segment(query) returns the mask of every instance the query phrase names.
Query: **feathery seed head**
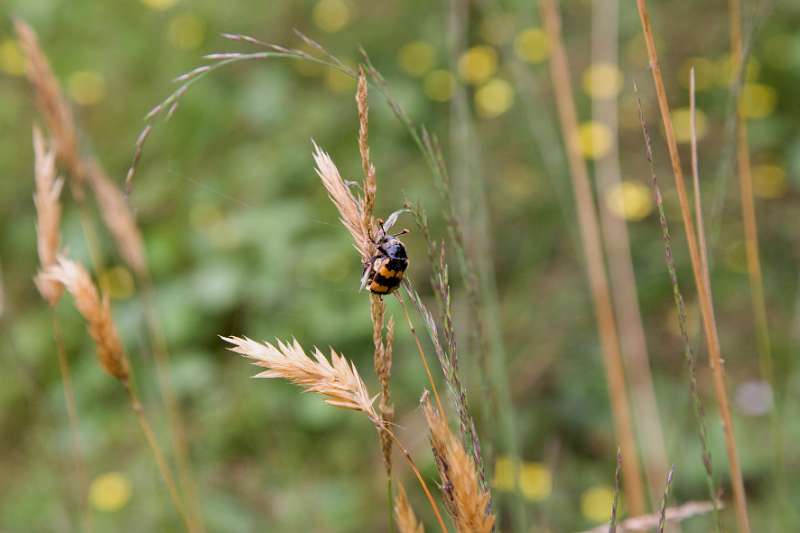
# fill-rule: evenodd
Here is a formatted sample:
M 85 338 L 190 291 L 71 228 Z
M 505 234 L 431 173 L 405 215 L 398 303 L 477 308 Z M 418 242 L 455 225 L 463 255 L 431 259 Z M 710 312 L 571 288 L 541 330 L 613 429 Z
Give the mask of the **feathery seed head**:
M 35 184 L 34 201 L 37 217 L 36 229 L 37 235 L 37 247 L 41 269 L 45 270 L 56 262 L 60 241 L 60 230 L 61 206 L 59 200 L 60 193 L 63 185 L 63 179 L 56 178 L 55 163 L 55 151 L 52 146 L 48 146 L 40 130 L 34 126 L 33 133 L 33 143 L 35 159 Z M 63 291 L 62 285 L 56 281 L 45 279 L 40 270 L 34 279 L 36 285 L 41 295 L 52 307 L 57 303 Z
M 365 385 L 354 365 L 332 349 L 330 361 L 315 347 L 312 358 L 308 356 L 296 339 L 286 343 L 279 340 L 275 344 L 256 342 L 246 337 L 242 338 L 233 336 L 220 338 L 232 345 L 228 349 L 249 359 L 255 365 L 267 369 L 253 376 L 259 378 L 279 378 L 288 380 L 309 392 L 314 392 L 323 396 L 329 405 L 364 412 L 378 428 L 382 426 L 380 418 L 373 406 L 374 399 L 369 396 Z
M 104 370 L 117 379 L 124 382 L 129 378 L 129 366 L 115 325 L 111 314 L 110 301 L 107 295 L 100 296 L 88 272 L 78 263 L 70 260 L 63 256 L 59 256 L 55 264 L 45 271 L 43 278 L 61 283 L 74 298 L 76 307 L 87 322 L 88 332 L 96 343 L 98 358 Z
M 409 502 L 404 488 L 402 484 L 398 483 L 397 488 L 397 494 L 395 498 L 394 508 L 396 523 L 400 533 L 424 533 L 424 528 L 417 518 Z
M 488 509 L 490 498 L 489 493 L 481 489 L 478 476 L 474 462 L 464 448 L 461 442 L 450 430 L 443 413 L 438 413 L 431 404 L 427 394 L 422 399 L 423 410 L 428 424 L 432 449 L 440 476 L 441 488 L 447 509 L 451 513 L 459 532 L 491 532 L 494 526 L 495 517 Z

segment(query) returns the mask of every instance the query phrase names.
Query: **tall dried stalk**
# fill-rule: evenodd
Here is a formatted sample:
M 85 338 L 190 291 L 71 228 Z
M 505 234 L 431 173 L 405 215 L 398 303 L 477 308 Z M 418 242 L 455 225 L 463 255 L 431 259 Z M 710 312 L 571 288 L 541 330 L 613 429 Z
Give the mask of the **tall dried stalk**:
M 747 118 L 743 115 L 741 90 L 737 100 L 735 117 L 737 165 L 739 174 L 742 218 L 744 227 L 745 247 L 757 342 L 762 379 L 774 387 L 773 364 L 763 282 L 763 277 L 759 253 L 758 233 L 753 190 L 753 182 L 748 139 Z M 741 0 L 729 0 L 731 55 L 731 70 L 736 73 L 742 68 L 746 77 L 747 67 L 744 63 L 742 29 L 742 15 Z M 780 431 L 780 425 L 773 420 L 773 432 Z
M 703 405 L 700 398 L 697 386 L 695 360 L 688 332 L 686 311 L 683 297 L 679 286 L 672 249 L 670 233 L 663 204 L 663 199 L 655 171 L 651 141 L 645 121 L 641 103 L 638 99 L 638 87 L 634 82 L 634 89 L 637 95 L 640 123 L 644 139 L 647 158 L 651 175 L 651 185 L 659 215 L 659 221 L 664 244 L 665 258 L 678 317 L 678 321 L 684 347 L 684 356 L 688 372 L 690 396 L 697 421 L 701 448 L 701 459 L 704 466 L 707 487 L 714 511 L 715 526 L 717 533 L 721 533 L 721 521 L 716 500 L 716 490 L 713 475 L 712 460 L 708 443 L 708 433 Z
M 247 337 L 220 337 L 230 344 L 228 349 L 245 357 L 255 365 L 267 369 L 254 376 L 258 378 L 285 379 L 298 385 L 306 391 L 320 394 L 329 405 L 363 413 L 373 424 L 378 431 L 386 430 L 405 457 L 416 476 L 427 497 L 442 530 L 448 532 L 446 527 L 436 504 L 419 470 L 407 450 L 389 428 L 385 427 L 379 412 L 374 407 L 374 397 L 371 397 L 354 364 L 331 349 L 330 361 L 315 347 L 312 358 L 307 355 L 300 344 L 295 340 L 285 343 L 279 340 L 276 344 L 255 342 Z
M 440 478 L 440 486 L 446 507 L 455 522 L 457 530 L 461 533 L 488 533 L 494 530 L 495 517 L 490 508 L 490 496 L 488 490 L 481 487 L 475 464 L 459 440 L 451 433 L 444 413 L 433 409 L 426 395 L 423 396 L 422 405 L 429 429 L 431 445 Z
M 51 266 L 44 274 L 46 278 L 62 284 L 73 297 L 77 309 L 87 322 L 88 333 L 96 343 L 98 360 L 102 368 L 123 385 L 129 397 L 131 405 L 146 439 L 173 504 L 186 525 L 188 531 L 192 531 L 193 526 L 185 511 L 183 502 L 166 459 L 158 444 L 150 423 L 145 414 L 131 378 L 129 362 L 124 350 L 111 314 L 110 299 L 105 294 L 101 297 L 89 274 L 81 265 L 60 255 L 55 265 Z
M 371 161 L 368 135 L 369 127 L 369 112 L 367 79 L 362 67 L 360 67 L 355 100 L 357 104 L 359 123 L 358 143 L 363 172 L 363 199 L 360 203 L 362 232 L 369 237 L 370 249 L 370 257 L 374 254 L 373 231 L 376 225 L 373 215 L 377 190 L 376 171 Z M 383 426 L 387 427 L 393 422 L 394 414 L 391 402 L 390 381 L 392 362 L 392 345 L 394 333 L 394 320 L 390 317 L 385 340 L 384 337 L 384 325 L 385 303 L 381 297 L 370 294 L 370 312 L 373 329 L 374 359 L 375 372 L 380 384 L 381 396 L 379 408 Z M 392 442 L 386 430 L 379 430 L 384 465 L 388 479 L 389 520 L 390 528 L 394 522 L 391 518 L 392 488 L 391 482 L 392 472 L 391 456 Z
M 714 316 L 711 289 L 710 285 L 706 284 L 703 276 L 698 241 L 685 187 L 684 179 L 665 89 L 645 0 L 636 0 L 650 61 L 651 70 L 668 147 L 687 242 L 689 249 L 694 279 L 697 289 L 715 391 L 720 410 L 733 489 L 738 527 L 742 533 L 749 533 L 750 529 L 745 490 L 738 454 L 717 327 Z
M 72 443 L 72 458 L 77 479 L 80 486 L 80 502 L 85 526 L 88 531 L 94 530 L 88 498 L 88 475 L 80 435 L 80 427 L 69 363 L 67 356 L 59 319 L 55 307 L 63 292 L 62 284 L 45 276 L 44 272 L 56 264 L 60 245 L 60 230 L 61 212 L 60 195 L 63 185 L 63 179 L 56 177 L 55 161 L 56 151 L 52 143 L 47 144 L 39 128 L 33 127 L 33 144 L 35 160 L 34 169 L 35 192 L 34 197 L 37 219 L 36 225 L 37 245 L 40 267 L 34 281 L 41 295 L 51 305 L 52 325 Z
M 668 468 L 667 453 L 653 381 L 652 373 L 638 296 L 627 224 L 624 219 L 612 213 L 604 199 L 616 187 L 622 183 L 619 155 L 619 140 L 617 95 L 607 97 L 592 97 L 592 119 L 606 126 L 613 136 L 609 152 L 595 161 L 594 167 L 598 185 L 599 210 L 602 234 L 607 254 L 614 308 L 618 318 L 620 342 L 630 383 L 634 423 L 641 448 L 645 475 L 650 491 L 651 503 L 654 507 Z M 609 65 L 618 70 L 618 28 L 619 6 L 618 0 L 593 1 L 592 14 L 592 66 Z
M 553 88 L 569 164 L 587 271 L 602 348 L 603 357 L 616 431 L 622 452 L 624 492 L 632 513 L 641 515 L 646 510 L 644 486 L 642 482 L 625 383 L 624 367 L 622 359 L 613 308 L 604 263 L 596 210 L 587 168 L 578 144 L 578 124 L 571 84 L 567 57 L 561 34 L 561 20 L 555 0 L 544 0 L 541 4 L 541 11 L 552 49 L 550 65 Z
M 102 267 L 99 241 L 85 201 L 83 187 L 87 181 L 92 189 L 100 209 L 101 216 L 114 239 L 121 256 L 141 281 L 143 289 L 143 312 L 154 355 L 158 385 L 166 409 L 174 451 L 177 459 L 179 476 L 187 495 L 188 510 L 195 530 L 201 533 L 205 530 L 199 515 L 195 484 L 188 459 L 188 449 L 184 425 L 171 384 L 168 347 L 155 308 L 153 294 L 154 288 L 147 266 L 143 241 L 133 213 L 121 191 L 108 177 L 97 159 L 80 153 L 77 128 L 68 104 L 32 29 L 20 20 L 15 20 L 15 26 L 28 61 L 28 76 L 36 92 L 38 106 L 56 143 L 58 158 L 69 172 L 71 188 L 80 208 L 82 226 L 95 270 L 100 271 Z

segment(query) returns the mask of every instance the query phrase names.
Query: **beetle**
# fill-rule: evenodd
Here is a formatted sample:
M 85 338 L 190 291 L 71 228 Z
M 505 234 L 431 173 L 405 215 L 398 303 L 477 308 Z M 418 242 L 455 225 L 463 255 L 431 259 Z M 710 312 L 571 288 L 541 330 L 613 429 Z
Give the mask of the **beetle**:
M 404 210 L 400 210 L 391 214 L 385 222 L 379 220 L 379 229 L 377 238 L 372 240 L 376 247 L 376 253 L 364 265 L 361 282 L 361 289 L 368 288 L 371 293 L 383 296 L 392 293 L 401 283 L 409 262 L 404 244 L 397 237 L 409 232 L 405 229 L 395 235 L 387 233 L 395 223 L 398 217 Z

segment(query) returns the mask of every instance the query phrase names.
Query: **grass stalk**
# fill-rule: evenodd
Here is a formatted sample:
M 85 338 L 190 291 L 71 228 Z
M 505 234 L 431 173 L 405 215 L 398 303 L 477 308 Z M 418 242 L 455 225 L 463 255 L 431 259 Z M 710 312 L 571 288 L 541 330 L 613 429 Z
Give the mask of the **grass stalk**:
M 427 377 L 432 389 L 438 410 L 442 413 L 445 413 L 439 394 L 437 389 L 423 348 L 416 329 L 411 319 L 405 302 L 402 296 L 398 291 L 395 295 L 401 305 L 408 326 L 416 345 L 418 353 Z
M 658 533 L 664 533 L 664 529 L 666 524 L 666 514 L 669 495 L 671 490 L 674 471 L 674 464 L 667 475 L 660 511 L 660 515 L 657 529 Z
M 162 479 L 168 491 L 171 500 L 175 508 L 185 524 L 187 531 L 194 531 L 192 522 L 189 518 L 185 510 L 183 502 L 165 456 L 157 440 L 151 425 L 145 413 L 134 386 L 129 378 L 121 380 L 124 387 L 129 398 L 131 406 L 153 456 Z
M 411 211 L 417 226 L 423 234 L 427 245 L 428 255 L 432 266 L 431 283 L 438 305 L 443 324 L 444 344 L 441 351 L 440 362 L 451 399 L 459 420 L 459 429 L 463 444 L 470 452 L 477 467 L 482 488 L 488 490 L 482 451 L 475 424 L 469 408 L 466 390 L 462 380 L 452 313 L 451 289 L 444 241 L 437 247 L 431 236 L 426 214 L 421 207 L 407 202 L 406 207 Z M 427 309 L 420 309 L 421 314 L 429 316 Z M 441 346 L 441 342 L 434 345 Z
M 65 348 L 60 323 L 55 308 L 51 309 L 52 317 L 52 326 L 62 383 L 66 409 L 70 428 L 73 463 L 79 487 L 81 512 L 83 516 L 84 529 L 90 533 L 94 531 L 92 513 L 88 495 L 89 480 L 85 458 L 80 436 L 80 425 L 71 375 L 70 367 Z
M 620 482 L 622 458 L 621 455 L 621 451 L 618 447 L 616 457 L 616 463 L 614 479 L 614 495 L 609 523 L 608 533 L 616 533 L 617 527 L 617 518 L 619 501 L 620 491 Z
M 708 433 L 703 405 L 699 395 L 696 377 L 696 364 L 688 331 L 685 303 L 679 285 L 672 249 L 670 233 L 663 203 L 663 199 L 655 171 L 651 141 L 644 118 L 641 103 L 638 99 L 638 88 L 634 81 L 634 89 L 637 95 L 640 123 L 644 139 L 647 158 L 651 175 L 651 185 L 659 216 L 659 220 L 665 252 L 665 260 L 672 288 L 673 296 L 678 316 L 678 322 L 684 346 L 684 356 L 689 378 L 689 390 L 694 412 L 698 423 L 698 429 L 701 448 L 701 460 L 704 466 L 707 487 L 714 515 L 715 526 L 717 533 L 722 531 L 721 520 L 716 500 L 717 496 L 713 474 L 712 458 L 710 453 Z
M 623 482 L 625 495 L 633 514 L 643 514 L 646 510 L 644 485 L 643 487 L 625 382 L 624 368 L 604 262 L 596 209 L 586 164 L 581 155 L 578 143 L 578 123 L 571 84 L 567 57 L 561 34 L 561 20 L 555 0 L 543 0 L 540 5 L 543 20 L 552 48 L 550 67 L 554 93 L 570 170 L 587 272 L 600 338 L 615 427 L 622 453 Z
M 604 200 L 610 192 L 622 183 L 619 154 L 618 101 L 616 95 L 609 97 L 592 97 L 592 116 L 594 121 L 606 126 L 612 135 L 612 143 L 608 153 L 596 160 L 594 168 L 598 186 L 598 210 L 600 215 L 601 229 L 608 261 L 609 275 L 614 307 L 618 321 L 620 342 L 629 381 L 635 427 L 641 449 L 645 476 L 649 489 L 651 503 L 655 509 L 658 494 L 668 469 L 667 453 L 653 380 L 652 372 L 637 290 L 627 224 L 623 218 L 612 212 Z M 618 66 L 618 28 L 619 0 L 592 2 L 592 64 Z
M 203 533 L 205 529 L 200 508 L 196 485 L 189 458 L 189 447 L 186 435 L 186 428 L 172 384 L 170 357 L 168 344 L 157 313 L 155 301 L 155 290 L 148 270 L 140 279 L 142 283 L 142 309 L 154 356 L 157 383 L 161 397 L 164 403 L 168 423 L 170 430 L 171 442 L 177 465 L 178 478 L 186 496 L 187 512 L 192 524 L 192 531 Z
M 665 89 L 645 0 L 636 0 L 647 49 L 660 112 L 668 147 L 687 242 L 689 249 L 694 280 L 697 288 L 706 341 L 714 383 L 714 387 L 722 421 L 739 530 L 743 533 L 749 533 L 750 529 L 746 498 L 741 467 L 739 459 L 717 327 L 714 316 L 711 289 L 705 282 L 702 271 L 698 241 L 686 191 L 682 169 Z
M 765 300 L 762 269 L 759 254 L 758 230 L 753 189 L 753 182 L 749 148 L 747 120 L 742 111 L 741 102 L 742 95 L 740 90 L 737 98 L 735 115 L 736 141 L 736 157 L 739 176 L 742 220 L 744 226 L 745 248 L 750 288 L 754 317 L 760 368 L 763 380 L 774 386 L 773 363 Z M 741 67 L 746 75 L 747 66 L 743 64 L 744 59 L 742 29 L 742 15 L 741 0 L 729 0 L 732 71 L 737 72 Z M 779 424 L 774 426 L 772 430 L 779 429 Z

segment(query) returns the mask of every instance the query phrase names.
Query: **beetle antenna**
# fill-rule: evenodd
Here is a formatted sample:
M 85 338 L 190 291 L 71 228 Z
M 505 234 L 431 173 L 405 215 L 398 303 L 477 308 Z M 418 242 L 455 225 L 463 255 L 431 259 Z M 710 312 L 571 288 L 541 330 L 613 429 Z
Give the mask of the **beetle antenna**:
M 410 233 L 410 230 L 406 228 L 402 230 L 398 233 L 391 236 L 396 237 Z

